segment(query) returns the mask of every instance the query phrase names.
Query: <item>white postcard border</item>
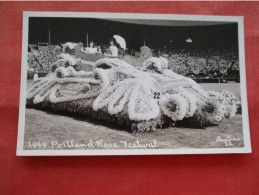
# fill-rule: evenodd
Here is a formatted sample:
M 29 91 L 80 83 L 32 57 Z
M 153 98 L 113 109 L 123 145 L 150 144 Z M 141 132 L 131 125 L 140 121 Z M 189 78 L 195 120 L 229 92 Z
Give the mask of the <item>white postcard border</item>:
M 251 146 L 249 126 L 248 108 L 247 101 L 246 74 L 245 61 L 244 24 L 244 18 L 241 16 L 215 16 L 193 15 L 156 14 L 122 13 L 110 13 L 88 12 L 29 12 L 27 11 L 23 13 L 23 24 L 22 47 L 22 55 L 21 78 L 20 93 L 19 116 L 18 130 L 17 149 L 16 156 L 66 156 L 91 155 L 89 156 L 98 155 L 148 155 L 171 154 L 208 154 L 231 153 L 252 153 Z M 83 18 L 98 18 L 103 19 L 107 18 L 112 19 L 112 18 L 127 19 L 141 19 L 164 20 L 176 20 L 183 21 L 181 20 L 194 21 L 237 22 L 238 24 L 239 59 L 240 71 L 240 84 L 241 88 L 242 110 L 243 133 L 244 141 L 244 148 L 217 148 L 195 149 L 132 149 L 116 150 L 118 149 L 109 150 L 105 149 L 101 150 L 32 150 L 24 150 L 23 147 L 24 143 L 25 113 L 26 104 L 27 66 L 28 31 L 28 23 L 29 17 L 60 17 Z

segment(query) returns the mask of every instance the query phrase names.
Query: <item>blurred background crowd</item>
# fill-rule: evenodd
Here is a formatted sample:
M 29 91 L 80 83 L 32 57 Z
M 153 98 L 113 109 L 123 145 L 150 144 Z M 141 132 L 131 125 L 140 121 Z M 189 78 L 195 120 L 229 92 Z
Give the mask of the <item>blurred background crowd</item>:
M 169 68 L 175 72 L 199 81 L 204 81 L 209 80 L 216 79 L 215 82 L 223 82 L 229 80 L 239 82 L 239 65 L 238 56 L 236 52 L 229 51 L 225 50 L 215 50 L 211 49 L 207 50 L 197 50 L 175 49 L 171 51 L 161 50 L 152 50 L 151 48 L 152 55 L 157 57 L 161 56 L 167 59 L 169 63 Z M 33 74 L 36 72 L 40 74 L 44 74 L 50 72 L 51 65 L 59 59 L 59 56 L 62 52 L 62 46 L 51 46 L 47 50 L 41 51 L 36 49 L 30 48 L 28 54 L 28 73 Z M 135 51 L 127 49 L 123 54 L 127 58 L 140 59 L 139 63 L 141 63 L 142 58 L 146 58 L 140 50 Z M 102 44 L 102 52 L 106 52 L 108 46 Z M 73 50 L 67 49 L 66 52 L 72 55 L 74 54 Z M 137 64 L 132 63 L 132 65 L 140 66 L 143 64 Z
M 175 72 L 192 78 L 198 82 L 221 82 L 232 81 L 239 82 L 238 27 L 237 23 L 233 22 L 206 22 L 163 20 L 144 20 L 122 19 L 105 19 L 83 18 L 39 18 L 35 17 L 30 19 L 29 24 L 29 42 L 28 67 L 28 72 L 33 72 L 45 73 L 49 72 L 50 66 L 57 60 L 60 53 L 66 53 L 71 55 L 75 55 L 73 48 L 75 43 L 82 43 L 82 52 L 88 47 L 90 42 L 94 42 L 95 49 L 98 49 L 100 54 L 106 53 L 110 47 L 109 42 L 113 35 L 120 35 L 126 40 L 126 49 L 120 52 L 121 58 L 134 66 L 141 66 L 144 60 L 152 56 L 157 57 L 161 56 L 167 59 L 169 63 L 169 67 Z M 42 49 L 39 48 L 39 42 L 49 46 Z M 63 47 L 66 42 L 71 43 L 67 49 Z

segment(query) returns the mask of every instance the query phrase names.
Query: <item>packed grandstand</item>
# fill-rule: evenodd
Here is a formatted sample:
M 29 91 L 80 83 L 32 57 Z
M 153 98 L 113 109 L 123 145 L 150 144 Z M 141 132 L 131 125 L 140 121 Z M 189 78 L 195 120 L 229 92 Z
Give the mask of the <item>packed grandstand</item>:
M 162 51 L 150 49 L 149 57 L 153 56 L 157 57 L 161 56 L 167 59 L 169 63 L 169 68 L 175 72 L 191 78 L 201 82 L 222 82 L 230 80 L 234 81 L 239 82 L 239 68 L 238 53 L 231 51 L 210 49 L 208 50 L 199 50 L 174 49 L 171 51 Z M 51 73 L 51 68 L 55 62 L 56 62 L 63 57 L 59 54 L 66 53 L 71 54 L 73 57 L 74 53 L 74 48 L 70 48 L 64 47 L 68 44 L 67 44 L 53 46 L 49 47 L 45 50 L 40 51 L 37 47 L 35 48 L 30 47 L 28 54 L 28 78 L 32 78 L 32 75 L 36 73 L 41 74 Z M 136 51 L 127 49 L 120 57 L 126 61 L 136 66 L 142 65 L 142 64 L 147 57 L 144 53 L 146 50 L 142 51 L 140 50 Z M 100 46 L 102 53 L 105 53 L 108 47 L 104 45 Z

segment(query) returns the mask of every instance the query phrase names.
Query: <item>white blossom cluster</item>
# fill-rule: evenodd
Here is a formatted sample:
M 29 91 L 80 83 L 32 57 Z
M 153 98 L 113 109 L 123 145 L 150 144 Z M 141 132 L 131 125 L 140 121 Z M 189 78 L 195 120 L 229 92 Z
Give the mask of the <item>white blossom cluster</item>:
M 153 70 L 157 72 L 162 73 L 163 70 L 168 68 L 168 60 L 165 58 L 161 57 L 157 58 L 156 57 L 153 57 L 149 58 L 143 62 L 143 68 L 145 71 L 149 70 Z
M 76 62 L 75 58 L 70 55 L 66 53 L 61 53 L 59 56 L 59 58 L 63 59 L 64 61 L 68 63 L 72 66 L 76 64 Z
M 63 44 L 62 52 L 65 53 L 67 48 L 69 48 L 71 50 L 75 49 L 75 48 L 77 44 L 78 43 L 66 42 L 67 43 Z

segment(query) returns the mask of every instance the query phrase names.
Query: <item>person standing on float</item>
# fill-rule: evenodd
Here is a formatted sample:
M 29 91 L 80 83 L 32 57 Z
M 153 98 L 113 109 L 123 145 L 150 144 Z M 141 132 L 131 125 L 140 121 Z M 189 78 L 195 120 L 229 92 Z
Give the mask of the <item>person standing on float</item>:
M 117 58 L 115 57 L 118 57 L 119 49 L 118 50 L 119 43 L 118 45 L 116 41 L 113 37 L 110 41 L 110 43 L 109 52 L 104 54 L 106 56 L 113 57 Z

